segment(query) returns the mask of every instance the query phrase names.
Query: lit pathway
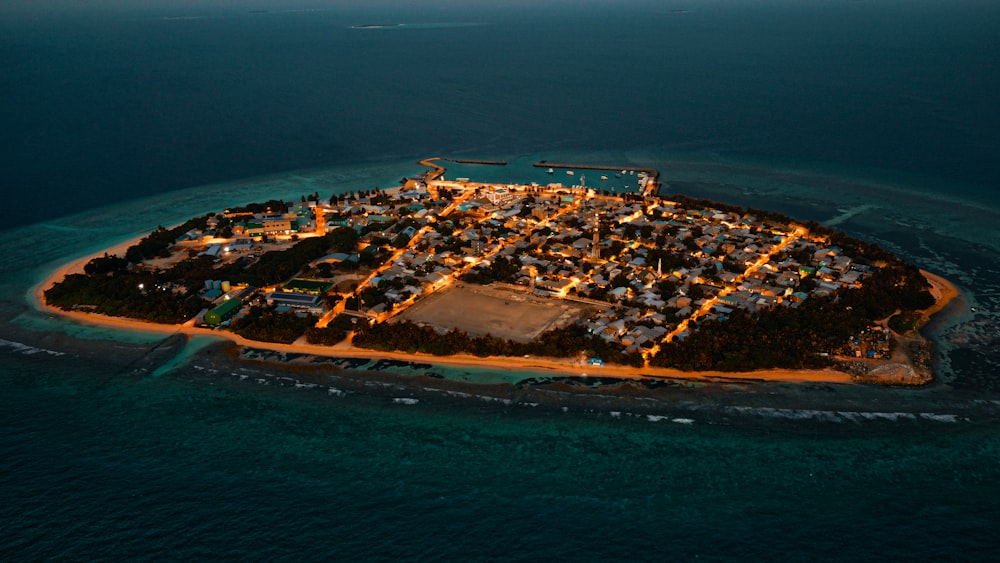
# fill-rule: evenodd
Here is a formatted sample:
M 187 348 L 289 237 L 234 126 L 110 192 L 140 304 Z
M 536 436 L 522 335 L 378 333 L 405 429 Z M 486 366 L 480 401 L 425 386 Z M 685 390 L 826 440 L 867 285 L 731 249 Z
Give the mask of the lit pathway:
M 345 311 L 347 296 L 359 296 L 361 291 L 375 278 L 389 268 L 393 266 L 398 259 L 420 241 L 425 233 L 430 229 L 430 225 L 424 225 L 415 233 L 404 247 L 400 248 L 362 280 L 358 284 L 356 289 L 353 293 L 344 295 L 344 299 L 319 319 L 315 326 L 319 328 L 326 327 L 334 318 Z M 440 213 L 440 217 L 445 217 L 449 214 L 459 205 L 471 196 L 473 190 L 468 190 L 458 196 Z
M 420 228 L 405 246 L 399 249 L 390 257 L 358 284 L 357 288 L 353 293 L 344 295 L 345 298 L 318 320 L 315 326 L 319 328 L 325 327 L 338 315 L 345 312 L 347 297 L 356 296 L 375 278 L 390 267 L 422 239 L 423 235 L 430 229 L 430 224 Z M 504 240 L 490 253 L 461 267 L 434 284 L 425 286 L 421 296 L 425 296 L 450 285 L 453 281 L 484 260 L 492 259 L 508 246 L 527 237 L 527 233 L 520 236 Z M 459 187 L 462 191 L 438 216 L 442 218 L 446 217 L 475 193 L 476 188 L 487 187 L 491 184 L 469 183 L 456 184 L 452 182 L 435 180 L 427 183 L 429 189 L 448 188 Z M 571 205 L 560 208 L 553 214 L 539 221 L 535 228 L 547 226 L 558 217 L 578 208 L 580 203 L 576 202 Z M 400 303 L 390 311 L 381 314 L 374 318 L 379 321 L 398 314 L 416 302 L 417 296 L 413 296 Z M 530 186 L 516 185 L 507 185 L 508 188 L 524 191 Z M 439 198 L 436 192 L 434 198 Z
M 427 296 L 445 287 L 449 286 L 458 278 L 483 261 L 493 259 L 506 247 L 527 237 L 527 233 L 504 240 L 490 253 L 464 265 L 446 276 L 441 280 L 425 287 L 421 297 Z M 559 209 L 553 214 L 538 222 L 535 228 L 547 226 L 556 218 L 578 208 L 580 204 L 578 202 Z M 398 314 L 417 301 L 417 296 L 412 296 L 401 303 L 391 311 L 378 316 L 379 321 Z
M 727 295 L 736 289 L 739 284 L 769 261 L 771 257 L 780 252 L 797 240 L 809 232 L 803 227 L 796 227 L 795 231 L 772 248 L 767 254 L 763 255 L 735 279 L 733 283 L 723 288 L 718 294 L 707 301 L 687 318 L 681 321 L 675 329 L 664 336 L 662 342 L 670 342 L 679 334 L 687 330 L 689 323 L 705 315 L 719 302 L 719 298 Z M 659 344 L 648 351 L 645 355 L 647 366 L 649 360 L 659 349 Z

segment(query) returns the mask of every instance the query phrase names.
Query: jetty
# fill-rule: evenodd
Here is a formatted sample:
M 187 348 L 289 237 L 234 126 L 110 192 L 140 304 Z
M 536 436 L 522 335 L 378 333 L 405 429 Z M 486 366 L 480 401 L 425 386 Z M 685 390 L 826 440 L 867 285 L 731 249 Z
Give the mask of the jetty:
M 444 175 L 446 168 L 437 163 L 438 160 L 448 160 L 438 157 L 434 157 L 430 158 L 424 159 L 417 163 L 431 169 L 427 173 L 423 174 L 421 180 L 428 181 L 436 180 Z

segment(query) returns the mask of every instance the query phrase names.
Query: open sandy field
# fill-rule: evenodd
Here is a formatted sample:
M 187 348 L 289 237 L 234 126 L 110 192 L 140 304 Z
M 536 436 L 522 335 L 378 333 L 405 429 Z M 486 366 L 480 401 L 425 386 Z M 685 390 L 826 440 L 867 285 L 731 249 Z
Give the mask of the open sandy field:
M 529 342 L 545 331 L 567 325 L 594 309 L 590 306 L 569 301 L 540 298 L 527 293 L 503 288 L 479 286 L 454 286 L 425 298 L 401 314 L 400 318 L 446 330 L 455 328 L 474 336 L 487 335 L 522 342 Z

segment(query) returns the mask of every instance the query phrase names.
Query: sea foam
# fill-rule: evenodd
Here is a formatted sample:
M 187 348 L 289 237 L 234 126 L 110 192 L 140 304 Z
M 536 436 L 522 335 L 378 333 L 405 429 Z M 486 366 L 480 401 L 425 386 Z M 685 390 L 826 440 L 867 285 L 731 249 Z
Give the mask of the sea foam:
M 4 339 L 0 339 L 0 346 L 8 348 L 25 355 L 32 355 L 41 353 L 56 356 L 62 356 L 66 353 L 30 346 L 22 343 L 10 341 Z
M 888 421 L 892 422 L 924 420 L 952 423 L 958 422 L 959 418 L 955 414 L 891 412 L 839 411 L 804 409 L 783 409 L 779 408 L 732 406 L 724 410 L 745 415 L 755 415 L 767 418 L 794 420 L 814 420 L 839 423 L 846 422 L 881 421 Z

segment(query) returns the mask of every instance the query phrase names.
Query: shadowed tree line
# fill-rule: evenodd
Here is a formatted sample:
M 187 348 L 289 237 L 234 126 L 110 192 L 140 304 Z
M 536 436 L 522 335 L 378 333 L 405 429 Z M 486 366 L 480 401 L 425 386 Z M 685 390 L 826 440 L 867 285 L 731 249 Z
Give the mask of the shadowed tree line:
M 258 260 L 248 265 L 238 261 L 214 270 L 215 279 L 228 279 L 235 283 L 259 286 L 278 284 L 295 276 L 307 264 L 331 253 L 338 252 L 350 253 L 355 251 L 359 238 L 357 232 L 348 227 L 338 227 L 322 237 L 311 237 L 300 240 L 289 249 L 264 253 Z
M 193 230 L 204 230 L 207 226 L 209 214 L 201 217 L 193 218 L 178 226 L 170 229 L 160 226 L 137 243 L 128 248 L 124 257 L 128 263 L 136 264 L 144 260 L 169 257 L 169 250 L 182 235 Z
M 73 273 L 44 292 L 47 304 L 66 310 L 81 309 L 105 315 L 135 318 L 154 322 L 172 324 L 182 323 L 198 314 L 209 302 L 197 295 L 192 295 L 185 292 L 179 293 L 158 286 L 154 275 L 146 273 L 127 274 L 104 274 L 97 276 Z
M 442 356 L 463 353 L 480 357 L 495 356 L 516 356 L 531 355 L 562 358 L 580 356 L 597 357 L 609 363 L 641 366 L 643 362 L 641 355 L 624 353 L 617 344 L 609 343 L 591 334 L 582 325 L 576 324 L 542 333 L 535 341 L 524 343 L 490 336 L 471 336 L 457 329 L 441 333 L 430 327 L 418 325 L 409 321 L 377 323 L 357 328 L 352 343 L 359 347 L 387 351 L 419 352 Z
M 829 297 L 812 297 L 796 308 L 777 307 L 754 313 L 741 309 L 734 310 L 726 320 L 712 320 L 698 323 L 696 329 L 684 339 L 662 344 L 659 352 L 651 361 L 651 365 L 690 370 L 748 371 L 767 368 L 811 368 L 829 365 L 831 361 L 819 353 L 837 351 L 851 337 L 867 327 L 875 320 L 886 318 L 898 310 L 909 311 L 925 309 L 935 301 L 927 290 L 928 283 L 916 267 L 897 261 L 869 275 L 862 287 L 842 290 Z
M 192 254 L 169 269 L 152 271 L 138 267 L 143 260 L 169 256 L 170 247 L 184 234 L 193 229 L 207 228 L 207 215 L 188 221 L 172 230 L 159 227 L 127 250 L 124 257 L 108 255 L 94 258 L 85 265 L 83 274 L 71 274 L 45 291 L 46 302 L 64 310 L 82 309 L 102 314 L 173 324 L 186 322 L 211 303 L 199 295 L 206 280 L 219 279 L 256 286 L 280 283 L 294 277 L 307 263 L 333 252 L 355 252 L 359 236 L 353 229 L 343 227 L 332 230 L 324 236 L 303 239 L 287 250 L 267 252 L 255 261 L 247 257 L 241 257 L 232 263 L 219 266 L 214 258 Z
M 304 315 L 293 312 L 278 312 L 274 306 L 251 307 L 247 314 L 240 318 L 235 318 L 232 322 L 231 331 L 251 340 L 289 344 L 293 342 L 305 333 L 307 329 L 315 325 L 316 317 L 312 315 Z

